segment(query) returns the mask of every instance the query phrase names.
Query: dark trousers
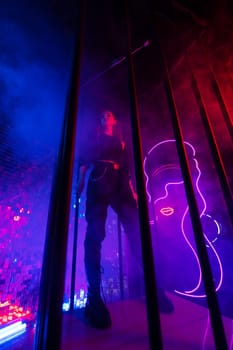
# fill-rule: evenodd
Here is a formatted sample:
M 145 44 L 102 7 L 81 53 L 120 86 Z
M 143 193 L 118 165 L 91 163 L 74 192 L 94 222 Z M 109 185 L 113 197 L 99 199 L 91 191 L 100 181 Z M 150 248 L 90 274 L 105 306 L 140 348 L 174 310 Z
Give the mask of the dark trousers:
M 86 212 L 87 230 L 84 244 L 85 252 L 85 268 L 88 285 L 88 289 L 89 293 L 100 294 L 101 276 L 101 249 L 102 243 L 105 237 L 105 226 L 107 215 L 107 210 L 109 206 L 116 212 L 127 236 L 130 248 L 137 265 L 141 263 L 141 255 L 140 234 L 138 220 L 138 212 L 136 202 L 132 194 L 129 184 L 128 176 L 120 169 L 116 170 L 110 165 L 101 164 L 94 167 L 88 181 L 86 205 Z M 135 274 L 137 273 L 135 268 Z

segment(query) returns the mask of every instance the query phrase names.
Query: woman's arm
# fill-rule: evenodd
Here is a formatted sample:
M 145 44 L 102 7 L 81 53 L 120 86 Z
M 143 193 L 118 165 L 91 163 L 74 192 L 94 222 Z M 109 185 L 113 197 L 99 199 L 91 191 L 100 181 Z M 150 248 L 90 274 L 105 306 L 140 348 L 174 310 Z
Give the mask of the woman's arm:
M 138 196 L 137 193 L 134 189 L 133 182 L 132 184 L 132 180 L 130 177 L 129 182 L 129 184 L 133 197 L 137 203 L 138 200 Z

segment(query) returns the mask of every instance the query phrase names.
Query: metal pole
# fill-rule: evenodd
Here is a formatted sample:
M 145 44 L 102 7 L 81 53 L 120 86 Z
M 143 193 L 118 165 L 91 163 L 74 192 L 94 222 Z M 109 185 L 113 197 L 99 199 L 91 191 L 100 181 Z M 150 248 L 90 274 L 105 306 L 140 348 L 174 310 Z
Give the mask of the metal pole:
M 121 224 L 119 218 L 119 216 L 117 216 L 117 222 L 118 240 L 118 252 L 119 258 L 118 256 L 119 262 L 119 279 L 120 291 L 121 299 L 124 300 L 124 290 L 123 273 L 123 262 L 122 245 L 122 235 Z
M 78 232 L 78 228 L 79 210 L 79 199 L 76 195 L 75 212 L 74 231 L 73 242 L 72 261 L 71 281 L 70 301 L 70 310 L 71 312 L 74 311 L 74 303 L 75 289 L 76 271 L 77 251 Z
M 213 159 L 219 180 L 224 197 L 225 201 L 230 217 L 233 226 L 233 196 L 224 165 L 221 156 L 210 120 L 207 111 L 206 107 L 200 92 L 196 78 L 192 71 L 192 80 L 194 92 L 197 99 L 202 120 L 205 131 Z
M 171 83 L 167 66 L 162 52 L 162 56 L 166 74 L 165 79 L 165 86 L 173 129 L 176 141 L 177 150 L 180 162 L 188 204 L 192 223 L 197 250 L 203 276 L 204 285 L 205 287 L 213 332 L 216 348 L 218 350 L 228 350 L 228 347 L 225 334 L 217 297 L 215 292 L 215 288 L 213 280 L 213 277 L 204 238 L 200 217 L 193 187 L 191 174 L 188 163 L 188 159 L 184 144 L 181 126 L 179 120 Z
M 127 56 L 129 87 L 129 93 L 131 112 L 131 121 L 135 169 L 136 185 L 138 196 L 139 218 L 141 236 L 142 252 L 143 264 L 145 283 L 147 307 L 147 312 L 149 332 L 150 349 L 162 350 L 163 348 L 161 332 L 161 328 L 159 312 L 157 294 L 153 253 L 149 220 L 149 216 L 147 204 L 146 189 L 145 189 L 143 165 L 142 147 L 139 122 L 139 114 L 137 102 L 137 97 L 133 62 L 131 46 L 131 30 L 129 6 L 129 0 L 126 3 L 126 17 L 128 41 L 128 51 Z
M 209 67 L 211 75 L 211 78 L 214 90 L 216 94 L 218 102 L 220 106 L 225 122 L 229 133 L 232 141 L 233 143 L 233 126 L 228 108 L 224 98 L 219 84 L 215 74 L 212 68 L 213 67 Z
M 81 54 L 84 18 L 84 1 L 82 1 L 79 14 L 81 18 L 77 22 L 79 27 L 77 29 L 74 57 L 69 94 L 67 101 L 67 114 L 65 115 L 58 157 L 55 170 L 50 200 L 44 253 L 41 278 L 39 300 L 34 348 L 36 350 L 60 350 L 62 327 L 62 308 L 64 289 L 66 258 L 70 204 L 75 143 L 80 79 Z

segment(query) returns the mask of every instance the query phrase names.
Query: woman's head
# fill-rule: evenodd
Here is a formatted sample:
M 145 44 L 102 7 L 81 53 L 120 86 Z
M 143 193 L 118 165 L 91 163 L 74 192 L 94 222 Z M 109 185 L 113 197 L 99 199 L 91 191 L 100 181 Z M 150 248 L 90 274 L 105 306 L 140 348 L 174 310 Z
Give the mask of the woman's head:
M 100 113 L 98 120 L 98 125 L 97 130 L 98 134 L 105 133 L 103 134 L 113 135 L 119 137 L 121 140 L 122 138 L 122 134 L 121 125 L 118 121 L 114 113 L 109 110 L 104 110 L 104 111 Z
M 100 118 L 100 123 L 102 127 L 107 128 L 105 127 L 109 128 L 113 128 L 116 124 L 117 122 L 116 118 L 112 112 L 108 110 L 106 110 L 102 112 Z

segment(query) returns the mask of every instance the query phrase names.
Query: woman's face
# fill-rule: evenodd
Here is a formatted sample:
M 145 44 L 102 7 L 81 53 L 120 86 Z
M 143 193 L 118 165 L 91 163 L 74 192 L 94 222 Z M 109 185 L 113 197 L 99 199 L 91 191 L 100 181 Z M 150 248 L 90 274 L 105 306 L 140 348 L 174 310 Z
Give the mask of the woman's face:
M 105 113 L 104 111 L 101 117 L 101 125 L 104 127 L 113 127 L 117 122 L 115 118 L 115 117 L 112 112 L 109 111 L 105 111 Z

